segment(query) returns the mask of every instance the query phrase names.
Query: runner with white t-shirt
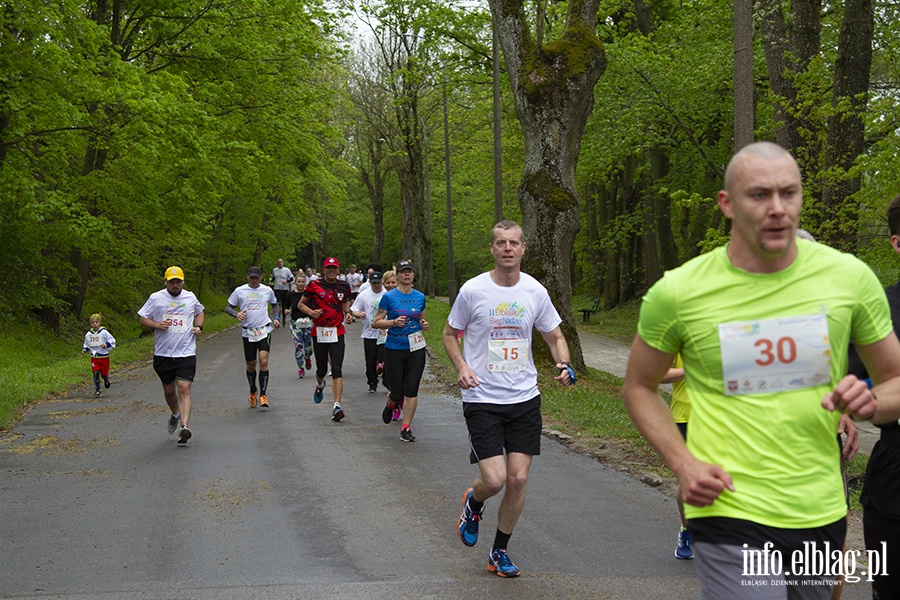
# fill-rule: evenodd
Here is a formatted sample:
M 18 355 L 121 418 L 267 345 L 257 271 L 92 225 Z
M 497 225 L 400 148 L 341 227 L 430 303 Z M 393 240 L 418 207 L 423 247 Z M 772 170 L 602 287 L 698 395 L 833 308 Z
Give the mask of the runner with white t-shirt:
M 153 329 L 155 344 L 153 362 L 154 369 L 161 381 L 166 402 L 172 412 L 167 425 L 169 434 L 179 430 L 177 442 L 184 445 L 192 436 L 189 424 L 191 406 L 191 387 L 196 371 L 196 337 L 202 330 L 205 317 L 204 308 L 193 293 L 184 290 L 184 272 L 180 267 L 172 266 L 165 270 L 165 289 L 153 293 L 138 312 L 142 326 Z
M 370 275 L 369 279 L 370 285 L 369 289 L 360 293 L 350 308 L 350 313 L 354 318 L 362 319 L 363 325 L 361 336 L 363 340 L 367 382 L 369 393 L 376 392 L 378 383 L 377 362 L 378 364 L 377 342 L 380 331 L 372 327 L 372 323 L 375 313 L 375 307 L 384 293 L 381 273 L 375 272 Z
M 279 309 L 275 313 L 281 315 L 286 307 L 287 296 L 291 289 L 292 284 L 294 280 L 294 276 L 290 269 L 284 266 L 284 259 L 277 259 L 277 267 L 273 268 L 272 275 L 272 288 L 279 304 Z
M 559 326 L 561 320 L 544 286 L 519 269 L 526 246 L 521 226 L 511 221 L 502 221 L 493 227 L 489 249 L 495 261 L 494 269 L 470 280 L 463 285 L 452 308 L 442 335 L 444 347 L 458 374 L 471 449 L 470 461 L 479 465 L 479 475 L 463 497 L 463 509 L 458 521 L 458 533 L 464 545 L 475 546 L 486 500 L 506 488 L 498 513 L 497 531 L 488 561 L 488 570 L 502 577 L 517 577 L 521 572 L 507 554 L 508 542 L 524 506 L 527 480 L 533 456 L 539 455 L 542 423 L 536 368 L 532 353 L 532 329 L 538 329 L 547 343 L 560 373 L 555 379 L 564 385 L 574 384 L 574 373 L 569 362 L 569 348 Z M 464 349 L 460 348 L 458 336 L 464 330 Z
M 262 269 L 257 266 L 251 266 L 247 272 L 247 283 L 235 289 L 229 297 L 225 312 L 241 321 L 243 346 L 246 363 L 246 372 L 250 387 L 249 406 L 254 409 L 257 405 L 257 355 L 259 362 L 259 393 L 258 402 L 261 407 L 268 408 L 267 389 L 269 377 L 268 361 L 270 348 L 271 331 L 280 327 L 281 323 L 280 315 L 277 311 L 278 302 L 272 289 L 261 283 Z M 272 307 L 274 315 L 270 317 L 270 307 Z

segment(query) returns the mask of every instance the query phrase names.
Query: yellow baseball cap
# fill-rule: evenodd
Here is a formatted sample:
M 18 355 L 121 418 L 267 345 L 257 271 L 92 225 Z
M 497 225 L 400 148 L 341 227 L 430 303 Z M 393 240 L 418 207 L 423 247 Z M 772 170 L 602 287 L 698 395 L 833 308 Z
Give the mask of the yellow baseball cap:
M 165 280 L 168 281 L 173 279 L 177 279 L 184 280 L 184 272 L 180 267 L 176 266 L 172 266 L 167 268 L 165 272 Z

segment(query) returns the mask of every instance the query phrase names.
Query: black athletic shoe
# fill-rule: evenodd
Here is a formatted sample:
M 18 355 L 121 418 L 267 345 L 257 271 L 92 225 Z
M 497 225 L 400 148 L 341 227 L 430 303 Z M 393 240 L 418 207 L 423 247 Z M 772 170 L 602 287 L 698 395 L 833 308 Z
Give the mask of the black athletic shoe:
M 180 428 L 178 439 L 177 443 L 181 444 L 185 444 L 192 436 L 191 430 L 185 425 Z
M 405 442 L 415 442 L 416 440 L 415 436 L 412 433 L 411 429 L 407 428 L 408 429 L 402 429 L 400 433 L 400 439 Z
M 394 408 L 386 404 L 382 412 L 382 419 L 385 424 L 390 424 L 392 419 Z

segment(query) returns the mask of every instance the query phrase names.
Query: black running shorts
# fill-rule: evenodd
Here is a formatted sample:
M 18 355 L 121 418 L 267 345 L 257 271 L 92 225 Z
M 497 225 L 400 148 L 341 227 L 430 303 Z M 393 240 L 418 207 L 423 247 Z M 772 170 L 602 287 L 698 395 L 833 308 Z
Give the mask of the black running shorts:
M 196 356 L 180 357 L 165 357 L 154 355 L 153 364 L 153 368 L 163 385 L 168 385 L 175 381 L 176 379 L 189 382 L 193 382 L 196 371 Z
M 539 395 L 527 401 L 514 404 L 498 404 L 463 402 L 463 409 L 469 434 L 470 450 L 470 463 L 475 464 L 481 460 L 506 453 L 515 452 L 536 456 L 540 454 L 542 428 L 541 397 Z
M 270 345 L 271 333 L 263 339 L 256 342 L 251 342 L 247 337 L 242 337 L 245 359 L 247 362 L 256 361 L 258 353 L 263 351 L 268 352 L 270 351 Z

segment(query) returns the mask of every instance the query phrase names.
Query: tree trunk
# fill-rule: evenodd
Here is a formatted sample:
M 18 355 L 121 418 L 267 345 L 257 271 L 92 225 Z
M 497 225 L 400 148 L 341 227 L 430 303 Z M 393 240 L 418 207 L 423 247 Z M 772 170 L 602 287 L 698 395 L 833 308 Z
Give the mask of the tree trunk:
M 588 247 L 586 251 L 588 266 L 582 276 L 591 295 L 595 297 L 600 295 L 602 284 L 603 255 L 600 249 L 600 236 L 598 226 L 598 206 L 600 202 L 601 187 L 594 183 L 587 183 L 584 196 L 585 219 L 587 226 Z
M 526 22 L 522 1 L 490 0 L 493 20 L 504 56 L 524 140 L 525 154 L 523 178 L 518 193 L 528 251 L 522 267 L 544 284 L 563 319 L 562 330 L 569 342 L 573 360 L 578 368 L 584 367 L 571 307 L 571 266 L 574 240 L 580 225 L 575 173 L 584 127 L 594 105 L 593 87 L 606 68 L 606 55 L 594 32 L 599 0 L 570 0 L 564 32 L 560 37 L 541 45 L 536 43 Z
M 848 175 L 857 157 L 864 153 L 865 131 L 862 117 L 866 109 L 872 59 L 872 46 L 874 31 L 874 0 L 847 0 L 844 5 L 844 13 L 840 31 L 832 100 L 833 113 L 829 116 L 825 160 L 825 177 L 822 194 L 825 227 L 819 232 L 822 241 L 843 251 L 852 252 L 856 251 L 858 208 L 855 201 L 848 199 L 861 189 L 860 177 Z
M 775 115 L 777 123 L 776 140 L 780 145 L 794 153 L 803 174 L 817 172 L 818 147 L 815 141 L 815 129 L 809 118 L 809 107 L 800 106 L 797 101 L 798 91 L 794 84 L 795 76 L 806 71 L 812 58 L 819 52 L 821 32 L 821 0 L 790 0 L 789 21 L 785 21 L 785 6 L 789 0 L 759 0 L 760 28 L 770 85 L 776 96 Z
M 603 279 L 602 284 L 602 304 L 606 309 L 617 305 L 619 296 L 619 282 L 618 251 L 612 248 L 603 235 L 598 237 L 601 245 L 601 255 Z M 610 223 L 616 214 L 617 195 L 615 191 L 600 186 L 597 195 L 597 221 L 599 229 Z
M 374 231 L 373 236 L 373 245 L 370 257 L 370 263 L 381 264 L 384 242 L 384 225 L 383 221 L 384 211 L 384 172 L 382 168 L 384 139 L 374 140 L 369 137 L 366 141 L 366 151 L 371 164 L 371 173 L 364 165 L 360 167 L 360 174 L 367 191 L 372 206 Z
M 680 264 L 671 218 L 671 200 L 667 198 L 658 198 L 653 204 L 655 220 L 652 226 L 656 229 L 659 242 L 658 250 L 659 256 L 659 264 L 662 272 L 675 268 Z M 668 175 L 670 163 L 668 155 L 662 148 L 657 148 L 650 151 L 650 160 L 652 168 L 653 181 L 660 181 Z M 649 278 L 646 282 L 648 286 L 653 282 Z
M 753 65 L 753 33 L 754 29 L 752 7 L 753 0 L 734 0 L 734 8 L 733 29 L 734 33 L 733 44 L 734 60 L 733 81 L 734 145 L 736 151 L 754 141 L 754 88 Z

